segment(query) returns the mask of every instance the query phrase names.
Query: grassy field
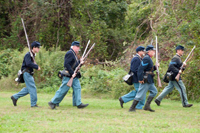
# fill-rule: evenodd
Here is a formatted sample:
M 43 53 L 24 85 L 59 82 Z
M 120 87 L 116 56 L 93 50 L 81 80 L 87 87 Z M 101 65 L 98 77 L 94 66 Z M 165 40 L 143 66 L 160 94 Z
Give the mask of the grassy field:
M 153 102 L 151 107 L 157 111 L 153 113 L 146 111 L 142 110 L 138 110 L 134 113 L 135 112 L 127 112 L 132 102 L 124 104 L 124 109 L 120 107 L 118 100 L 106 99 L 82 98 L 82 102 L 91 104 L 87 108 L 83 109 L 78 109 L 72 106 L 72 100 L 71 95 L 67 95 L 62 102 L 59 107 L 55 110 L 51 110 L 47 104 L 54 95 L 55 94 L 50 94 L 38 93 L 38 103 L 41 108 L 30 108 L 30 99 L 29 95 L 23 97 L 18 100 L 18 106 L 14 107 L 10 98 L 11 95 L 16 92 L 10 92 L 0 91 L 0 132 L 4 133 L 5 132 L 42 132 L 46 133 L 57 132 L 117 132 L 121 133 L 126 132 L 148 132 L 157 133 L 164 132 L 168 133 L 172 132 L 189 133 L 200 132 L 200 103 L 190 102 L 195 105 L 191 108 L 183 108 L 180 101 L 163 100 L 160 107 L 159 107 Z

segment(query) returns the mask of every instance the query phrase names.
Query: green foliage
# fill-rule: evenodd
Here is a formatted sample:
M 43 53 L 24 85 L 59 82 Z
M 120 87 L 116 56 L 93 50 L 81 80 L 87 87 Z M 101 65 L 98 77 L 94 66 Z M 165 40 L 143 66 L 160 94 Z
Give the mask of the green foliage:
M 95 95 L 98 95 L 98 93 L 109 93 L 112 97 L 113 98 L 118 98 L 122 95 L 128 92 L 132 89 L 133 89 L 133 86 L 129 86 L 123 81 L 122 77 L 126 75 L 128 73 L 122 68 L 118 67 L 108 68 L 105 66 L 93 66 L 89 68 L 83 67 L 82 74 L 81 82 L 82 88 L 86 88 L 88 93 L 89 92 L 90 92 Z

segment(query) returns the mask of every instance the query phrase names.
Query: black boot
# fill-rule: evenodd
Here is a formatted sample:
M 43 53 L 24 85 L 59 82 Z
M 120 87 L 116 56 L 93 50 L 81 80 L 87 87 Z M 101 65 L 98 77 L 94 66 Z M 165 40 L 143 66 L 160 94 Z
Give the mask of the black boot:
M 79 109 L 84 108 L 88 106 L 90 104 L 84 104 L 82 103 L 78 106 L 76 107 Z
M 124 102 L 122 98 L 120 96 L 119 100 L 121 107 L 122 108 L 123 108 L 123 104 Z
M 11 97 L 12 101 L 14 106 L 17 106 L 17 101 L 12 95 Z
M 151 97 L 149 96 L 146 102 L 144 109 L 145 110 L 153 112 L 155 112 L 155 110 L 152 110 L 150 106 L 151 102 L 152 101 L 154 97 Z
M 129 110 L 129 112 L 135 112 L 135 108 L 139 101 L 135 100 L 134 100 Z
M 55 109 L 56 108 L 56 104 L 54 104 L 50 101 L 49 103 L 48 101 L 48 105 L 52 108 L 50 109 Z
M 156 99 L 155 100 L 155 104 L 156 102 L 157 106 L 160 106 L 160 101 Z

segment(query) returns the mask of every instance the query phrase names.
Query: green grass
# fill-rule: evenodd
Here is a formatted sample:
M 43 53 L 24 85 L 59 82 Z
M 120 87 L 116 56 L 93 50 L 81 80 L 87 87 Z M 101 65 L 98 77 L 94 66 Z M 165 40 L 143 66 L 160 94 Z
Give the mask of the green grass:
M 135 112 L 127 112 L 132 102 L 124 104 L 124 108 L 121 108 L 118 100 L 110 99 L 85 98 L 83 93 L 82 96 L 82 102 L 91 104 L 87 108 L 83 109 L 78 109 L 72 106 L 72 101 L 71 94 L 67 95 L 60 104 L 60 106 L 55 110 L 51 110 L 47 104 L 55 94 L 50 94 L 38 93 L 38 103 L 41 108 L 30 108 L 30 96 L 28 95 L 19 99 L 17 108 L 13 106 L 10 96 L 16 92 L 4 92 L 0 92 L 0 132 L 42 132 L 46 133 L 53 132 L 117 132 L 121 133 L 126 132 L 150 132 L 154 133 L 167 132 L 176 132 L 185 133 L 200 132 L 200 103 L 190 102 L 194 104 L 194 106 L 190 108 L 183 108 L 180 101 L 173 101 L 164 99 L 159 107 L 153 102 L 151 106 L 157 111 L 154 113 L 142 110 L 138 110 Z

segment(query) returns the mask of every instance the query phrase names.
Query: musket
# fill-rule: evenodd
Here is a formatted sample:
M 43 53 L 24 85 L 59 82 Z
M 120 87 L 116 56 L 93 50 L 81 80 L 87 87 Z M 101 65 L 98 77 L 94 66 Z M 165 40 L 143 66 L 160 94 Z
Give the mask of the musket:
M 94 43 L 84 57 L 83 58 L 83 62 L 87 57 L 88 55 L 95 45 L 95 43 Z M 67 86 L 71 87 L 73 82 L 73 77 L 71 77 L 67 84 Z M 76 68 L 74 72 L 74 74 L 77 73 L 80 68 L 81 68 L 82 64 L 80 63 Z
M 83 58 L 87 49 L 90 42 L 90 39 L 87 44 L 83 54 L 82 57 Z
M 194 50 L 196 47 L 195 45 L 193 48 L 183 63 L 180 69 L 182 72 L 183 70 L 184 64 L 186 63 L 191 54 Z M 180 76 L 181 72 L 180 74 L 179 72 L 175 78 L 177 82 L 178 80 L 179 82 Z
M 36 64 L 35 59 L 31 51 L 31 50 L 29 42 L 28 36 L 26 32 L 26 30 L 23 19 L 21 17 L 21 19 L 23 26 L 26 38 L 29 50 L 29 51 L 34 63 Z
M 158 59 L 158 49 L 157 36 L 156 37 L 156 70 L 157 68 L 156 72 L 157 76 L 157 81 L 158 87 L 162 87 L 160 78 L 159 73 L 159 71 L 158 62 L 159 64 Z

